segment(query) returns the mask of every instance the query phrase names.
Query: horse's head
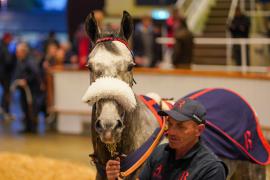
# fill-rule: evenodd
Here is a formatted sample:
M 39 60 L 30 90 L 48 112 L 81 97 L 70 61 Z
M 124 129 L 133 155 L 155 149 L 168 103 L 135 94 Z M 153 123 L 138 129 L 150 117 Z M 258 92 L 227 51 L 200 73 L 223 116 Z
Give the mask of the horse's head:
M 98 134 L 102 142 L 109 144 L 118 143 L 121 139 L 121 134 L 124 128 L 124 120 L 126 109 L 125 105 L 116 100 L 115 96 L 118 96 L 117 88 L 122 89 L 122 84 L 118 88 L 119 83 L 123 82 L 125 87 L 130 88 L 127 90 L 130 95 L 131 88 L 133 84 L 133 75 L 132 70 L 135 65 L 132 53 L 128 47 L 127 42 L 131 35 L 133 30 L 133 25 L 131 16 L 126 12 L 124 10 L 121 25 L 120 32 L 116 33 L 104 34 L 101 33 L 98 26 L 93 13 L 90 13 L 85 22 L 85 28 L 94 46 L 90 54 L 87 66 L 90 72 L 90 87 L 84 97 L 84 101 L 88 102 L 94 99 L 95 106 L 94 110 L 95 117 L 92 121 L 95 130 Z M 99 96 L 96 100 L 96 94 L 91 97 L 86 94 L 93 94 L 94 90 L 92 90 L 92 84 L 99 80 L 99 79 L 109 78 L 116 80 L 116 83 L 111 83 L 112 81 L 105 80 L 97 85 L 100 89 L 98 90 Z M 106 90 L 103 92 L 106 94 L 107 91 L 112 91 L 111 88 L 116 87 L 116 91 L 114 95 L 109 94 L 109 96 L 107 96 L 99 92 L 104 86 Z M 134 94 L 133 97 L 135 99 Z
M 93 13 L 90 13 L 87 18 L 85 24 L 85 28 L 87 33 L 91 40 L 94 45 L 94 47 L 89 55 L 89 59 L 87 64 L 90 74 L 91 82 L 93 82 L 98 78 L 108 76 L 117 78 L 122 80 L 132 86 L 133 82 L 133 77 L 132 70 L 135 65 L 132 53 L 128 47 L 127 42 L 131 35 L 133 31 L 133 25 L 131 16 L 124 10 L 122 19 L 121 24 L 120 32 L 116 33 L 109 32 L 101 33 L 97 24 Z

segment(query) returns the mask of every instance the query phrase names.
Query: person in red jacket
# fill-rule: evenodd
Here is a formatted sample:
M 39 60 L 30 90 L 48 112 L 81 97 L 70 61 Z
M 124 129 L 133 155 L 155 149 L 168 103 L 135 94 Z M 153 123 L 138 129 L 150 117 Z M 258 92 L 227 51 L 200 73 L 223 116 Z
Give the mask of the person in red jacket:
M 88 55 L 91 50 L 90 45 L 90 40 L 85 31 L 84 28 L 83 24 L 81 25 L 80 25 L 75 35 L 75 40 L 76 48 L 78 55 L 79 67 L 82 69 L 84 69 L 86 64 L 88 60 Z M 102 11 L 98 10 L 94 11 L 95 18 L 100 29 L 102 31 L 104 26 L 103 23 L 104 16 Z
M 169 38 L 173 38 L 176 30 L 178 27 L 179 22 L 185 22 L 185 18 L 181 15 L 179 11 L 176 7 L 172 7 L 171 9 L 169 18 L 166 21 L 167 37 Z M 172 58 L 173 49 L 174 45 L 171 43 L 167 43 L 167 48 L 166 50 L 164 59 L 165 59 L 161 66 L 162 67 L 172 67 L 172 63 L 171 56 Z

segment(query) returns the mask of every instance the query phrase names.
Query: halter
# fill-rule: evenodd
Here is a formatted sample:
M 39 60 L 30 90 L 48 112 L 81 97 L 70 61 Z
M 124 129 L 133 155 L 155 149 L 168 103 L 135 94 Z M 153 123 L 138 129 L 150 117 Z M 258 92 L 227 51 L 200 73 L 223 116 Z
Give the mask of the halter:
M 96 44 L 100 43 L 101 42 L 114 41 L 118 41 L 122 43 L 130 50 L 129 45 L 128 47 L 128 42 L 125 40 L 121 38 L 117 37 L 105 37 L 97 39 Z

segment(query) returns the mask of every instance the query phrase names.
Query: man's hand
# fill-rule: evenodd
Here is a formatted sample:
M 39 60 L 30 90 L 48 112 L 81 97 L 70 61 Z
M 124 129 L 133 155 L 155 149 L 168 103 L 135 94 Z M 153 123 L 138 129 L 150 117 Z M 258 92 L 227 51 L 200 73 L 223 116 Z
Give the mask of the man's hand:
M 120 173 L 120 158 L 118 157 L 117 156 L 116 160 L 109 160 L 106 165 L 106 172 L 108 180 L 114 180 L 119 177 Z

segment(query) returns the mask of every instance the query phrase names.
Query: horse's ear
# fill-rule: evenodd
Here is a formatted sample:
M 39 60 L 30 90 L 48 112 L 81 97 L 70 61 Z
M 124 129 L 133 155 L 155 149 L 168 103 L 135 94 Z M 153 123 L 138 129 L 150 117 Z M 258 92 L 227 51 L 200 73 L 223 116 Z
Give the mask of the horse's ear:
M 134 27 L 133 25 L 133 21 L 131 16 L 127 11 L 123 11 L 123 16 L 121 22 L 120 36 L 124 37 L 127 41 L 128 40 L 133 32 Z
M 96 20 L 94 16 L 94 12 L 91 12 L 87 17 L 85 21 L 85 30 L 88 36 L 90 37 L 91 41 L 95 43 L 99 36 L 99 30 Z

